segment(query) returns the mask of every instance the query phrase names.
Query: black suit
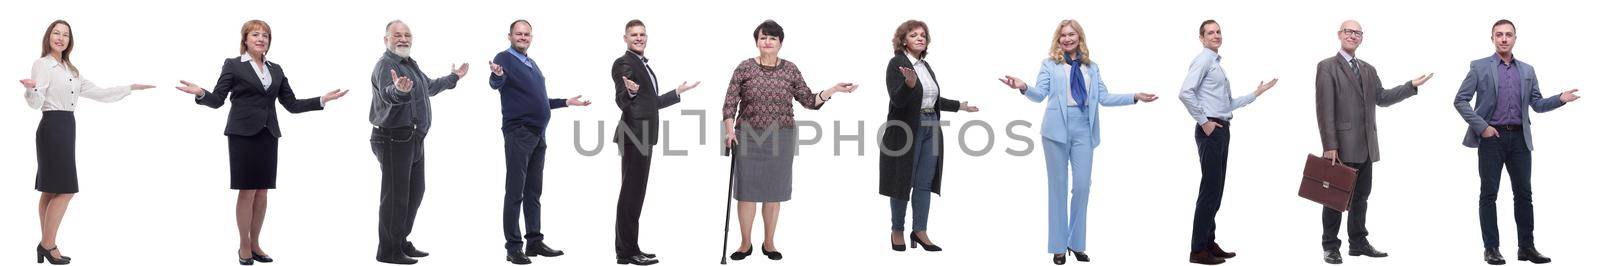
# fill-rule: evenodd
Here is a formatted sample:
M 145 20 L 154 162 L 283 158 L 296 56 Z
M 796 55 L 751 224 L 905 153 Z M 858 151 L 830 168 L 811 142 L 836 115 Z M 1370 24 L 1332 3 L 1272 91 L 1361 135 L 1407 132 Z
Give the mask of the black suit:
M 611 72 L 614 83 L 616 103 L 622 113 L 613 141 L 619 144 L 621 156 L 622 182 L 617 205 L 615 236 L 615 251 L 618 258 L 634 256 L 642 253 L 638 244 L 639 218 L 641 213 L 648 181 L 652 146 L 659 142 L 659 119 L 658 110 L 680 102 L 679 96 L 674 90 L 657 96 L 657 83 L 653 72 L 646 63 L 647 59 L 630 51 L 615 60 Z M 621 77 L 627 77 L 639 86 L 637 92 L 630 93 Z
M 221 108 L 225 99 L 232 102 L 224 134 L 228 136 L 231 178 L 230 186 L 234 189 L 275 189 L 277 153 L 277 138 L 282 136 L 276 117 L 275 100 L 291 113 L 299 113 L 323 109 L 320 97 L 297 100 L 280 66 L 269 61 L 265 63 L 270 77 L 270 85 L 264 87 L 253 63 L 243 61 L 238 57 L 224 60 L 220 76 L 214 89 L 196 98 L 196 103 L 213 108 Z
M 275 100 L 282 104 L 289 113 L 299 113 L 324 109 L 320 98 L 297 99 L 279 65 L 267 61 L 267 66 L 272 79 L 271 86 L 263 88 L 255 71 L 253 63 L 241 61 L 239 57 L 225 60 L 217 85 L 213 90 L 196 99 L 196 103 L 213 108 L 220 108 L 226 99 L 232 102 L 224 135 L 251 136 L 260 131 L 263 127 L 275 137 L 282 137 L 277 121 Z

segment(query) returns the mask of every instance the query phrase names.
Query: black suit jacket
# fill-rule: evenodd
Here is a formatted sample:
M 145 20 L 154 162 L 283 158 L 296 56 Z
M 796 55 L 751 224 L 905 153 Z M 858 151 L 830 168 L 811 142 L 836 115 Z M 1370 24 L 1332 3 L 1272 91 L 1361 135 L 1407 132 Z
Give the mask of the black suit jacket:
M 637 55 L 630 51 L 615 60 L 610 73 L 614 83 L 616 104 L 622 112 L 619 123 L 614 135 L 613 142 L 620 143 L 624 141 L 637 146 L 653 145 L 658 143 L 660 129 L 658 110 L 675 104 L 680 101 L 679 95 L 675 91 L 669 91 L 657 96 L 657 85 L 652 77 L 653 73 Z M 624 84 L 622 77 L 627 77 L 639 85 L 639 89 L 632 97 Z
M 196 103 L 213 108 L 220 108 L 226 99 L 232 102 L 224 135 L 245 136 L 253 136 L 265 127 L 275 137 L 282 137 L 277 121 L 274 100 L 280 103 L 291 113 L 298 113 L 323 109 L 320 97 L 297 100 L 280 66 L 269 61 L 265 63 L 272 78 L 272 85 L 264 89 L 254 69 L 253 63 L 241 61 L 239 57 L 224 60 L 220 76 L 213 90 L 196 99 Z
M 889 62 L 886 72 L 886 85 L 889 96 L 889 102 L 887 118 L 888 123 L 904 123 L 905 127 L 890 125 L 885 126 L 880 139 L 880 194 L 899 199 L 909 199 L 914 161 L 914 156 L 919 150 L 936 147 L 906 147 L 915 141 L 907 136 L 914 136 L 914 129 L 920 126 L 924 83 L 919 81 L 915 87 L 905 87 L 905 77 L 899 72 L 899 67 L 914 68 L 909 58 L 902 52 L 896 52 L 896 56 Z M 936 131 L 935 138 L 938 154 L 930 191 L 934 193 L 940 193 L 942 180 L 943 149 L 942 134 Z M 939 111 L 954 112 L 959 110 L 960 101 L 938 97 L 934 107 Z M 924 62 L 930 75 L 930 79 L 937 81 L 937 77 L 930 64 Z M 898 155 L 891 154 L 890 151 L 904 151 Z

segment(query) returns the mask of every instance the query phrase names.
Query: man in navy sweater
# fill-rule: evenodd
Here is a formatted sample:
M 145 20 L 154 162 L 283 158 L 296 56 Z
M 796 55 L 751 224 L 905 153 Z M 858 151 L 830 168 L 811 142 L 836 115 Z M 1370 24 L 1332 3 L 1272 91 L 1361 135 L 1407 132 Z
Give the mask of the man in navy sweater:
M 508 38 L 512 47 L 497 54 L 491 64 L 490 86 L 500 92 L 503 118 L 502 128 L 505 144 L 506 170 L 506 193 L 504 203 L 504 235 L 506 239 L 507 261 L 517 264 L 530 264 L 529 256 L 555 257 L 565 254 L 543 243 L 543 236 L 540 232 L 540 206 L 539 199 L 542 189 L 544 156 L 547 147 L 544 134 L 551 116 L 550 110 L 570 106 L 588 106 L 590 102 L 581 100 L 582 95 L 569 99 L 552 99 L 547 95 L 543 76 L 537 65 L 526 54 L 531 41 L 531 24 L 525 20 L 517 20 L 511 24 Z M 522 235 L 518 227 L 521 216 L 526 218 L 526 235 Z M 524 252 L 524 237 L 527 242 Z

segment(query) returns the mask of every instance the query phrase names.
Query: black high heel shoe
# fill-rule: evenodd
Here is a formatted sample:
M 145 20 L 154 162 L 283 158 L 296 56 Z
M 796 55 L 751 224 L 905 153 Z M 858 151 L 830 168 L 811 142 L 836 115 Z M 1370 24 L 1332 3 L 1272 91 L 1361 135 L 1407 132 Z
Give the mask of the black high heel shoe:
M 733 260 L 742 260 L 751 255 L 753 247 L 749 247 L 742 252 L 737 251 L 730 254 L 729 258 Z
M 762 250 L 762 254 L 769 258 L 771 260 L 781 260 L 783 257 L 781 253 L 777 251 L 770 251 L 766 250 L 765 246 L 766 246 L 764 242 Z
M 1069 250 L 1075 258 L 1077 261 L 1084 262 L 1090 262 L 1090 259 L 1086 253 L 1078 251 L 1075 251 Z
M 264 263 L 270 263 L 274 261 L 271 257 L 263 255 L 258 254 L 252 251 L 251 254 L 251 260 Z
M 920 244 L 924 250 L 932 252 L 942 251 L 942 248 L 936 245 L 929 244 L 924 240 L 918 237 L 916 233 L 911 233 L 911 240 L 910 244 L 911 248 L 915 248 Z
M 44 249 L 41 243 L 40 245 L 36 247 L 37 259 L 37 263 L 44 263 L 47 261 L 53 265 L 65 265 L 70 263 L 70 258 L 66 258 L 64 255 L 62 258 L 57 258 L 52 255 L 51 256 L 51 252 L 56 250 L 57 248 Z
M 1054 254 L 1052 260 L 1055 265 L 1064 265 L 1066 262 L 1066 255 L 1064 254 Z
M 905 251 L 907 247 L 906 244 L 893 244 L 893 240 L 891 240 L 891 249 L 895 251 Z M 900 238 L 898 234 L 895 236 L 895 240 Z

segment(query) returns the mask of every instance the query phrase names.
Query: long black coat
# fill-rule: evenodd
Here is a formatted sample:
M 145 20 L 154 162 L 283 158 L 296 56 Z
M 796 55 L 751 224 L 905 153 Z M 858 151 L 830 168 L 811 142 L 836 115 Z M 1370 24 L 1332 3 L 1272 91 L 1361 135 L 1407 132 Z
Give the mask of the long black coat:
M 915 87 L 906 87 L 905 78 L 899 70 L 900 67 L 913 68 L 911 61 L 904 52 L 896 52 L 896 56 L 891 59 L 886 70 L 886 85 L 889 98 L 887 117 L 888 123 L 902 122 L 907 127 L 895 126 L 886 126 L 884 132 L 880 137 L 880 194 L 898 199 L 909 199 L 915 159 L 914 155 L 921 149 L 933 147 L 905 147 L 915 141 L 906 137 L 914 136 L 914 132 L 906 132 L 908 128 L 914 129 L 920 125 L 921 104 L 923 95 L 923 82 L 919 82 Z M 940 194 L 942 179 L 943 151 L 942 134 L 935 130 L 939 154 L 932 179 L 931 192 Z M 959 110 L 960 102 L 939 96 L 935 105 L 939 111 L 954 112 Z M 936 83 L 937 77 L 930 64 L 924 63 L 929 71 L 931 77 Z M 907 150 L 897 156 L 892 156 L 889 151 Z

